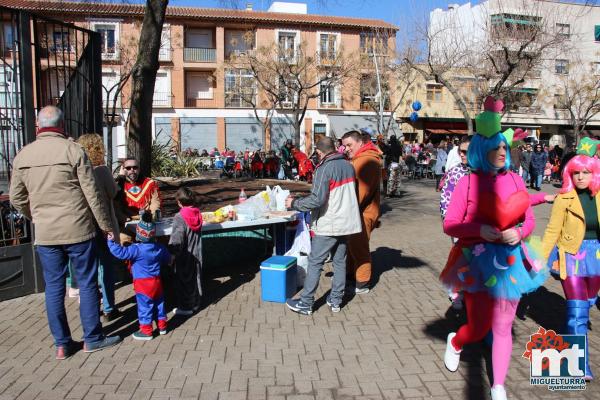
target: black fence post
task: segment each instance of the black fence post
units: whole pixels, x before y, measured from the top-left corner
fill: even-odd
[[[25,144],[33,142],[36,137],[36,123],[35,121],[36,117],[34,103],[33,67],[31,35],[31,18],[29,13],[20,10],[17,15],[17,36],[19,44],[20,91],[20,99],[22,106],[23,130]]]

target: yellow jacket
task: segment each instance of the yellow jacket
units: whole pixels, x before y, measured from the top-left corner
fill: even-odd
[[[554,246],[557,245],[559,253],[559,257],[560,279],[566,279],[566,273],[565,253],[576,254],[581,246],[585,233],[585,223],[584,212],[580,202],[576,191],[573,190],[567,193],[559,194],[556,198],[552,210],[550,219],[543,238],[542,245],[544,258],[548,258]],[[595,198],[597,209],[600,210],[600,196],[596,195]]]

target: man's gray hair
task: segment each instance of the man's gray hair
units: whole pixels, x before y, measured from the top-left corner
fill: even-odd
[[[43,128],[54,127],[52,128],[60,127],[64,127],[64,115],[62,110],[57,107],[53,106],[46,106],[41,109],[38,114],[38,127]]]

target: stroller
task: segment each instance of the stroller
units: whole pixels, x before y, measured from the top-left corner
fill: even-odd
[[[226,176],[230,178],[241,177],[242,173],[242,167],[240,162],[235,160],[235,157],[229,155],[225,160],[224,165],[223,163],[223,168],[220,175],[221,177]]]

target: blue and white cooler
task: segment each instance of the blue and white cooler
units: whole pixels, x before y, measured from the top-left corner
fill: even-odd
[[[267,301],[283,303],[295,294],[297,287],[297,280],[296,276],[297,270],[297,262],[296,257],[284,256],[274,256],[262,262],[260,267],[261,273],[261,296],[263,301]]]

